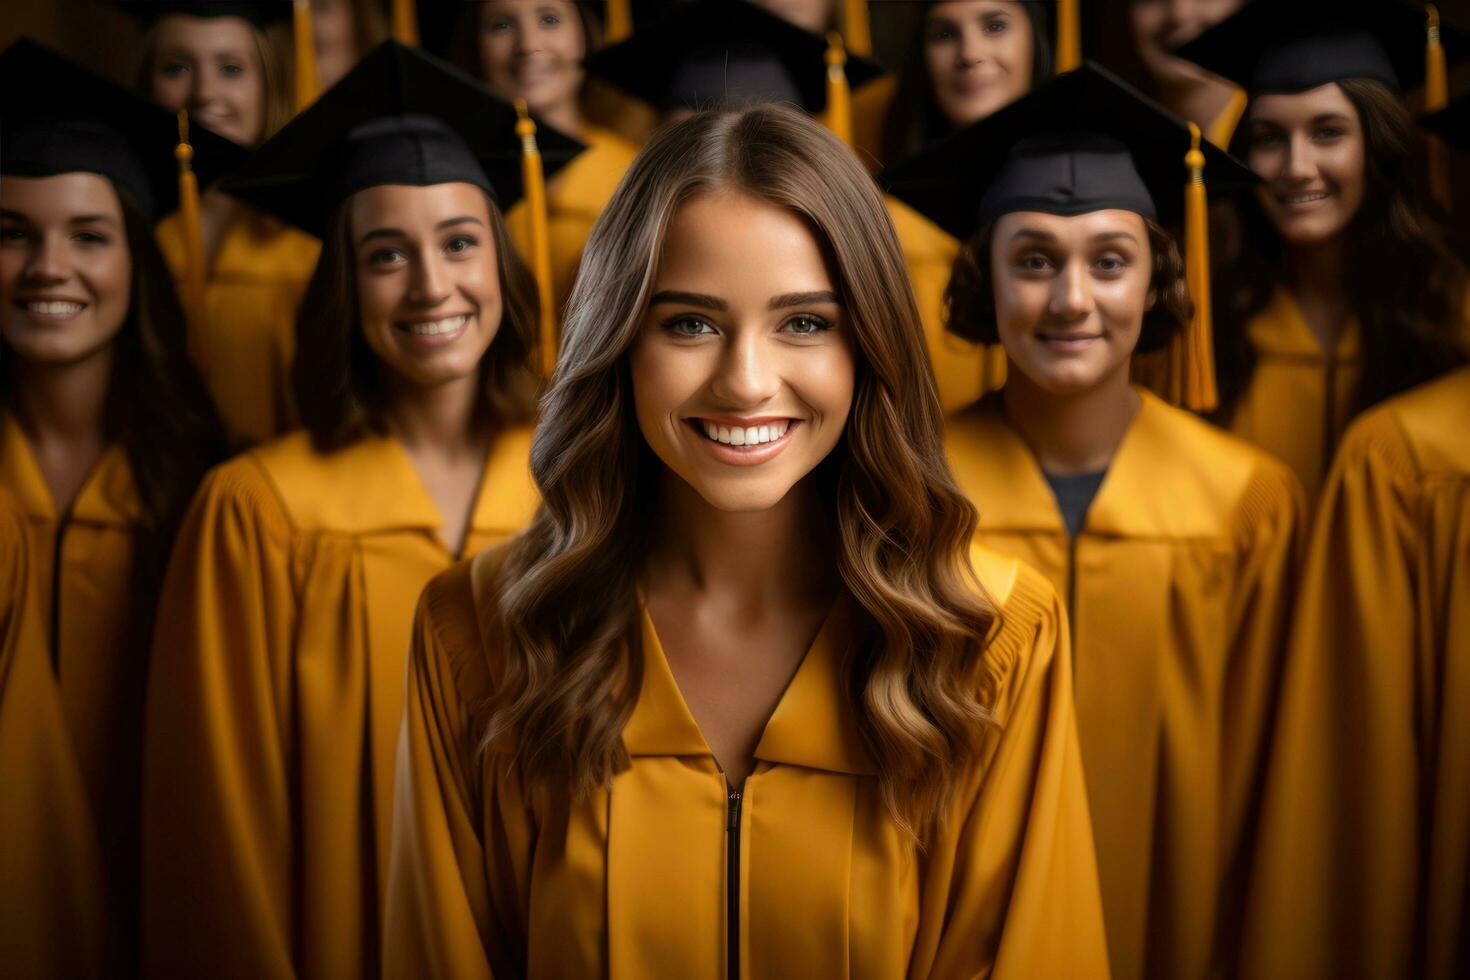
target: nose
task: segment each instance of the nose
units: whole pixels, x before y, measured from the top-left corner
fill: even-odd
[[[1305,182],[1314,178],[1318,173],[1310,141],[1305,133],[1293,133],[1288,143],[1287,155],[1283,165],[1283,176],[1297,182]]]
[[[977,64],[983,60],[984,54],[984,46],[981,32],[974,25],[966,24],[961,29],[958,50],[958,58],[961,66],[969,66]]]
[[[54,285],[64,282],[69,278],[70,270],[66,258],[64,243],[58,236],[44,234],[33,249],[23,270],[25,279],[29,285]]]
[[[1063,269],[1061,274],[1054,279],[1048,310],[1053,318],[1063,321],[1072,322],[1084,319],[1092,313],[1094,306],[1091,284],[1085,262],[1071,260]]]
[[[711,383],[711,391],[719,399],[736,409],[749,409],[764,404],[778,393],[781,383],[779,370],[774,362],[775,356],[762,331],[737,331],[722,352],[719,364]]]
[[[436,253],[421,257],[414,265],[407,300],[413,306],[428,309],[438,306],[448,299],[450,290],[450,278],[443,258]]]
[[[189,95],[190,102],[189,107],[192,112],[209,105],[215,98],[216,81],[208,68],[203,66],[196,66],[195,70],[190,74],[191,84]]]

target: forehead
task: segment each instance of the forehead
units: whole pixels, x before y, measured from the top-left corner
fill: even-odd
[[[1304,122],[1325,114],[1337,114],[1357,118],[1356,108],[1337,83],[1329,83],[1300,93],[1261,95],[1252,100],[1249,117],[1252,122],[1267,122],[1283,125]]]
[[[67,220],[80,215],[96,215],[121,220],[121,204],[115,189],[107,178],[89,172],[74,172],[46,177],[25,177],[6,175],[0,181],[0,207],[23,214],[30,220],[37,222]]]
[[[761,301],[783,293],[835,289],[823,246],[805,219],[788,210],[736,191],[722,190],[696,196],[682,203],[671,218],[662,247],[657,276],[659,288],[680,288],[728,297],[747,292]]]
[[[187,14],[170,14],[159,19],[154,28],[155,43],[159,46],[203,54],[226,50],[233,52],[254,50],[255,29],[244,19],[232,16],[200,17]]]
[[[1007,12],[1017,14],[1025,14],[1024,5],[1018,0],[940,0],[930,7],[928,13],[929,17],[958,18],[987,14],[994,12]]]
[[[426,186],[387,184],[367,188],[353,195],[349,203],[349,216],[353,233],[361,234],[378,227],[390,225],[407,230],[434,226],[440,222],[464,216],[472,217],[488,223],[489,206],[484,193],[480,188],[468,183],[445,183]]]
[[[1146,243],[1147,227],[1144,218],[1136,212],[1119,209],[1107,209],[1071,216],[1025,211],[1008,213],[997,219],[993,237],[994,244],[1003,244],[1014,236],[1030,231],[1053,237],[1063,242],[1085,242],[1100,236],[1129,234],[1141,243]]]

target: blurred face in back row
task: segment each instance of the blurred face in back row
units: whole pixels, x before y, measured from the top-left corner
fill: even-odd
[[[958,128],[979,121],[1028,92],[1033,78],[1035,40],[1032,21],[1019,0],[944,0],[931,6],[924,18],[923,31],[924,62],[932,82],[936,104],[951,126]]]
[[[266,76],[258,32],[248,21],[234,16],[200,17],[172,13],[159,19],[150,34],[151,52],[145,77],[151,99],[170,111],[187,110],[194,121],[235,142],[248,147],[256,146],[265,136],[267,99]]]
[[[587,54],[587,37],[582,19],[573,0],[488,0],[480,5],[478,25],[478,49],[485,82],[496,93],[507,99],[523,98],[532,112],[553,118],[570,110],[575,113],[585,75],[583,62]]]

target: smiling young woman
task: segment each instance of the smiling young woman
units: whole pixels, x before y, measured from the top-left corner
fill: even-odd
[[[23,613],[42,624],[15,656],[15,674],[0,671],[0,685],[31,683],[55,690],[9,691],[5,700],[59,701],[67,731],[50,733],[52,760],[68,759],[84,790],[83,810],[49,814],[60,829],[84,822],[102,850],[102,863],[90,869],[107,888],[106,919],[85,924],[63,919],[80,933],[61,940],[74,950],[33,948],[45,957],[105,951],[110,962],[132,964],[136,932],[139,745],[144,675],[156,593],[175,531],[200,476],[223,455],[223,434],[200,382],[187,362],[183,317],[152,235],[153,217],[171,208],[177,188],[172,171],[177,132],[173,116],[32,43],[21,41],[0,55],[0,109],[7,130],[0,151],[0,490],[26,530],[30,558]],[[5,903],[28,934],[20,941],[39,944],[56,935],[55,909],[46,901],[79,865],[63,864],[56,880],[0,876],[7,886],[34,890],[38,898]],[[204,134],[195,147],[200,175],[215,176],[239,159],[227,141]],[[97,971],[67,968],[54,975],[90,975]],[[26,974],[26,956],[5,966]]]
[[[320,249],[317,240],[202,183],[201,217],[206,284],[203,321],[190,324],[190,352],[235,443],[253,444],[274,437],[295,423],[288,378],[295,346],[291,324]],[[291,71],[279,38],[293,6],[282,0],[243,2],[200,0],[122,0],[124,6],[146,26],[136,77],[137,91],[170,111],[187,110],[193,127],[207,128],[246,148],[256,147],[291,118]],[[158,241],[177,279],[184,277],[186,249],[182,217],[176,214],[159,224]]]
[[[1051,589],[1022,565],[969,545],[974,514],[952,484],[942,455],[941,418],[899,252],[880,197],[852,153],[813,120],[784,107],[703,113],[662,131],[637,159],[593,234],[531,455],[545,503],[521,537],[435,579],[422,598],[412,652],[384,960],[391,975],[620,976],[1104,976],[1107,968],[1072,716],[1065,624]]]
[[[453,60],[506,100],[523,99],[536,118],[584,142],[588,149],[546,185],[554,304],[559,314],[564,310],[585,244],[592,227],[636,153],[638,146],[613,128],[598,121],[589,110],[585,59],[601,45],[601,25],[596,13],[597,0],[451,0],[460,11],[449,46]],[[520,254],[529,256],[532,242],[529,209],[524,205],[507,211],[507,224]]]
[[[1243,976],[1417,976],[1442,980],[1470,975],[1465,926],[1470,910],[1470,763],[1470,477],[1470,369],[1462,368],[1365,411],[1345,433],[1324,487],[1305,569],[1278,718],[1247,924],[1241,938]],[[1470,148],[1470,99],[1463,98],[1429,120],[1434,129],[1462,148]]]
[[[1114,978],[1230,976],[1230,936],[1239,919],[1265,735],[1286,640],[1303,512],[1302,492],[1286,467],[1129,382],[1134,351],[1165,346],[1193,314],[1179,250],[1160,222],[1177,218],[1191,137],[1185,125],[1091,65],[1061,77],[893,174],[897,194],[907,195],[959,234],[971,229],[951,285],[952,328],[975,340],[1002,344],[1010,362],[1004,389],[949,420],[946,441],[957,479],[979,512],[977,541],[1036,566],[1066,598],[1073,637],[1080,738],[1098,859]],[[1248,176],[1240,165],[1209,147],[1207,170],[1218,179]]]
[[[1397,89],[1415,87],[1424,77],[1425,15],[1421,4],[1395,1],[1342,8],[1329,0],[1310,0],[1278,9],[1255,3],[1180,49],[1179,55],[1245,87],[1251,102],[1231,144],[1263,181],[1253,201],[1241,205],[1242,238],[1219,268],[1215,318],[1221,401],[1216,419],[1290,465],[1315,501],[1339,438],[1352,418],[1370,405],[1440,374],[1462,360],[1468,339],[1464,269],[1451,252],[1427,194],[1421,139]],[[1466,49],[1456,34],[1451,51]]]
[[[528,275],[509,246],[499,207],[520,168],[514,109],[425,56],[388,42],[235,172],[230,192],[323,236],[324,251],[302,307],[294,383],[305,428],[219,466],[207,477],[186,520],[161,594],[147,717],[144,972],[160,975],[198,974],[371,976],[377,973],[404,669],[414,602],[431,575],[516,531],[534,511],[526,423],[534,396],[535,302]]]

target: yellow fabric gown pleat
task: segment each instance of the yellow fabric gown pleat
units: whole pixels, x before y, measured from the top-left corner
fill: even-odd
[[[582,139],[589,147],[549,180],[547,197],[554,301],[560,320],[576,274],[588,235],[638,151],[637,145],[608,129],[589,127]],[[510,208],[505,218],[518,252],[523,256],[530,256],[530,223],[526,203],[522,200]]]
[[[1462,371],[1371,408],[1348,430],[1324,490],[1306,567],[1272,757],[1244,942],[1243,975],[1263,977],[1345,976],[1453,978],[1470,975],[1470,890],[1470,592],[1470,371]]]
[[[102,853],[107,890],[125,909],[133,907],[136,886],[138,792],[141,722],[146,646],[133,621],[133,574],[142,511],[131,470],[121,446],[109,445],[65,514],[58,514],[45,480],[16,418],[0,410],[0,490],[8,493],[22,514],[29,541],[31,580],[26,597],[31,614],[45,625],[39,657],[53,671],[58,698]],[[113,910],[108,916],[113,953],[123,956],[133,940],[128,911]]]
[[[1247,337],[1256,354],[1256,366],[1230,421],[1230,430],[1288,465],[1301,481],[1309,502],[1316,501],[1335,447],[1351,418],[1352,399],[1362,371],[1358,321],[1352,320],[1339,336],[1336,348],[1329,356],[1309,329],[1289,292],[1279,288],[1268,304],[1246,326]]]
[[[42,980],[98,976],[103,974],[106,939],[104,911],[104,872],[96,828],[61,706],[48,654],[47,624],[31,594],[37,585],[24,509],[4,489],[0,489],[0,967],[4,975]]]
[[[814,642],[761,738],[743,806],[739,879],[742,975],[822,978],[1107,976],[1106,956],[1072,707],[1065,619],[1049,586],[1018,563],[976,550],[977,572],[1003,610],[1004,626],[985,655],[1000,677],[994,707],[1002,727],[988,733],[982,763],[963,775],[950,818],[922,856],[887,818],[840,679],[848,616],[840,603]],[[623,737],[632,761],[607,790],[575,802],[526,804],[501,752],[476,752],[483,721],[475,712],[495,683],[493,584],[502,548],[436,578],[421,600],[411,659],[388,903],[385,973],[394,977],[611,977],[722,976],[726,957],[726,792],[724,778],[681,697],[646,614],[640,634],[645,665],[640,695]]]
[[[1004,417],[999,395],[951,419],[946,441],[955,476],[980,513],[977,542],[1024,560],[1044,574],[1068,601],[1073,631],[1077,710],[1115,978],[1207,976],[1225,968],[1223,943],[1239,913],[1238,877],[1248,856],[1249,829],[1263,763],[1262,746],[1284,647],[1295,583],[1296,548],[1305,520],[1301,490],[1283,465],[1141,390],[1142,407],[1121,444],[1077,539],[1069,539],[1049,486],[1029,449]]]
[[[145,784],[145,971],[158,974],[327,977],[376,975],[391,825],[392,787],[403,701],[403,675],[414,605],[426,581],[454,562],[438,535],[442,520],[402,448],[390,437],[370,437],[333,454],[316,454],[302,432],[239,457],[209,474],[182,528],[162,596],[150,683]],[[514,534],[533,513],[536,499],[529,473],[529,431],[501,433],[487,462],[464,548],[469,554]]]
[[[225,230],[206,275],[205,324],[190,324],[189,345],[191,356],[231,437],[247,444],[261,443],[282,434],[296,423],[290,375],[294,355],[296,312],[318,261],[320,243],[314,238],[245,206]],[[183,226],[176,213],[157,225],[156,239],[177,281],[184,276]]]

